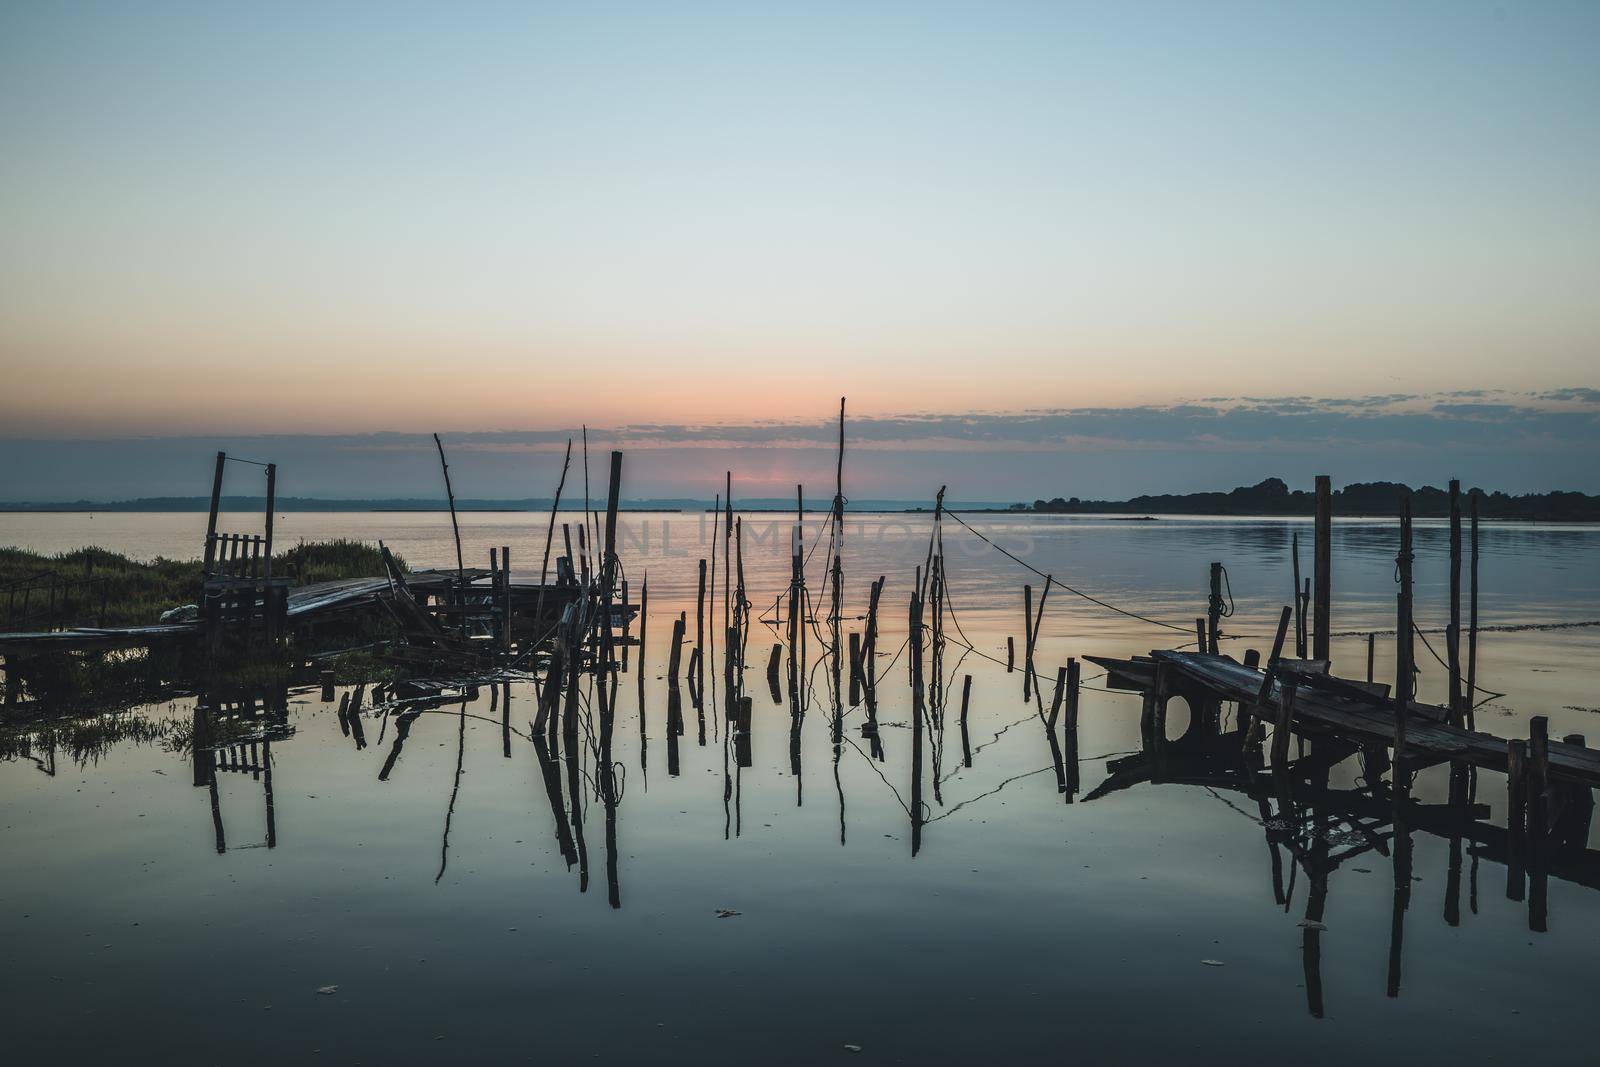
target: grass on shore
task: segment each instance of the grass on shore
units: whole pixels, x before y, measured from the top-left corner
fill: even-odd
[[[179,561],[159,557],[145,564],[100,548],[85,548],[57,555],[46,555],[12,547],[0,548],[0,629],[19,630],[45,629],[52,625],[124,626],[156,623],[164,610],[198,602],[201,585],[201,560]],[[342,539],[319,542],[304,542],[274,556],[273,574],[295,578],[298,585],[349,578],[380,576],[384,573],[380,550],[364,542]]]

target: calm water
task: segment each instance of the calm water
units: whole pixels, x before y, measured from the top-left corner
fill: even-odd
[[[621,552],[634,596],[649,573],[648,644],[621,679],[614,749],[623,795],[611,812],[595,792],[593,750],[578,752],[578,819],[571,818],[566,765],[554,764],[555,795],[529,735],[535,700],[523,681],[401,720],[368,708],[361,747],[314,690],[289,693],[287,735],[271,742],[271,848],[266,777],[224,770],[213,802],[171,740],[125,741],[83,757],[39,746],[0,765],[0,955],[13,1054],[191,1063],[280,1061],[823,1062],[842,1058],[911,1063],[1230,1061],[1252,1056],[1314,1061],[1518,1058],[1570,1049],[1574,1024],[1592,1010],[1600,892],[1558,875],[1548,880],[1548,933],[1529,932],[1528,904],[1507,899],[1507,869],[1474,843],[1415,831],[1398,925],[1393,826],[1335,811],[1304,842],[1343,859],[1322,882],[1277,844],[1281,875],[1275,889],[1270,831],[1303,818],[1220,785],[1139,784],[1090,799],[1112,761],[1140,751],[1137,696],[1106,692],[1088,667],[1078,744],[1082,792],[1064,803],[1043,726],[1002,661],[1007,634],[1021,638],[1022,582],[1044,583],[952,523],[944,531],[956,623],[978,653],[946,649],[946,677],[972,676],[971,768],[963,768],[954,710],[926,757],[928,821],[918,856],[910,848],[910,697],[901,648],[913,568],[926,552],[929,516],[852,516],[846,534],[847,617],[864,611],[868,581],[887,574],[879,697],[882,761],[860,733],[864,710],[848,707],[836,750],[826,670],[815,670],[794,773],[790,713],[765,691],[766,631],[751,638],[752,766],[738,768],[715,701],[705,707],[705,744],[686,698],[684,736],[666,737],[665,647],[675,613],[692,609],[698,559],[712,548],[710,518],[694,515],[628,515]],[[1290,585],[1289,539],[1309,526],[1281,521],[967,517],[1029,564],[1123,608],[1186,629],[1203,609],[1208,562],[1226,563],[1234,602],[1231,651],[1263,647]],[[1479,709],[1479,727],[1524,737],[1529,714],[1549,714],[1553,734],[1600,734],[1600,627],[1484,633],[1479,680],[1507,696]],[[1600,529],[1496,525],[1483,531],[1482,616],[1486,627],[1600,619]],[[1350,521],[1335,527],[1336,670],[1364,673],[1366,630],[1393,626],[1393,524]],[[91,543],[141,556],[195,556],[203,515],[0,515],[0,542],[56,551]],[[1108,612],[1057,588],[1047,600],[1038,662],[1047,686],[1066,655],[1130,654],[1189,641],[1190,635]],[[381,537],[415,566],[454,565],[447,515],[288,514],[278,521],[279,538]],[[743,537],[747,586],[759,615],[788,580],[788,521],[749,515]],[[469,564],[508,543],[518,572],[537,575],[544,516],[474,514],[462,519]],[[1445,623],[1445,530],[1419,525],[1419,618],[1429,628]],[[186,696],[133,714],[181,731],[195,704]],[[1308,960],[1302,917],[1326,890],[1319,958]],[[1503,826],[1504,778],[1484,773],[1475,796]],[[1447,767],[1421,774],[1417,799],[1445,802]],[[1421,648],[1423,697],[1441,698],[1445,674]],[[1353,760],[1333,772],[1336,788],[1365,787]],[[568,864],[561,837],[582,829],[584,859]],[[1377,677],[1392,675],[1392,639],[1378,638]],[[812,557],[811,584],[820,592],[825,545]]]

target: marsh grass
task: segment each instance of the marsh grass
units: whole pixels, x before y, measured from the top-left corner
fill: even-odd
[[[163,611],[199,601],[202,565],[200,560],[178,561],[160,557],[145,563],[93,546],[55,555],[45,555],[13,547],[0,548],[0,627],[19,630],[64,626],[131,626],[157,623]],[[303,542],[274,556],[273,573],[295,579],[298,584],[383,575],[381,552],[371,544],[347,539],[318,542]],[[55,577],[55,611],[50,612],[50,577]]]

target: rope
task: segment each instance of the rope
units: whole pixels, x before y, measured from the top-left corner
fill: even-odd
[[[946,508],[946,513],[951,515],[962,526],[981,540],[1014,562],[1040,577],[1045,578],[1069,592],[1103,608],[1154,626],[1186,633],[1193,632],[1191,627],[1172,624],[1158,620],[1118,607],[1064,583],[1045,572],[1039,570],[992,541],[982,533],[965,522],[957,512]]]

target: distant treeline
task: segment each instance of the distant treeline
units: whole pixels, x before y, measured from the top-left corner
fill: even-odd
[[[1269,478],[1253,486],[1236,488],[1230,491],[1138,496],[1125,501],[1081,500],[1077,497],[1034,501],[1031,511],[1043,513],[1104,513],[1313,516],[1316,495],[1312,491],[1292,490],[1279,478]],[[1516,496],[1474,488],[1463,492],[1463,515],[1469,512],[1468,496],[1477,498],[1481,518],[1547,521],[1600,521],[1600,496],[1561,491]],[[1413,516],[1442,517],[1449,515],[1448,491],[1428,485],[1414,490],[1403,484],[1390,482],[1354,483],[1333,492],[1334,515],[1397,515],[1405,496],[1410,495]],[[1027,505],[1018,505],[1014,510],[1028,510]]]
[[[209,497],[150,497],[119,501],[25,502],[0,502],[0,511],[87,512],[206,512],[209,508]],[[443,498],[321,499],[279,496],[274,500],[277,512],[416,511],[444,511],[449,507]],[[546,498],[502,499],[457,498],[458,511],[546,511],[553,501]],[[266,504],[263,496],[224,496],[219,503],[222,511],[261,511]],[[690,501],[630,501],[623,505],[623,510],[676,510]],[[575,505],[564,496],[563,506],[582,507],[581,495]],[[604,498],[590,503],[603,508]]]
[[[207,512],[210,497],[147,497],[117,501],[0,502],[0,512]],[[444,497],[428,498],[327,499],[277,496],[275,503],[277,512],[429,512],[446,511],[448,506]],[[460,511],[541,512],[550,509],[551,498],[490,499],[457,497],[456,506]],[[621,511],[668,512],[710,510],[714,501],[689,498],[650,498],[621,501]],[[769,511],[792,513],[795,507],[794,498],[736,498],[735,507],[742,512]],[[882,511],[904,512],[915,506],[904,500],[851,500],[847,506],[851,512]],[[260,512],[266,500],[259,496],[222,496],[222,511]],[[805,507],[809,513],[831,509],[830,498],[806,498]],[[977,510],[1003,510],[1007,505],[993,502],[962,502],[960,507]],[[563,510],[582,509],[582,494],[575,498],[570,493],[562,497]],[[591,507],[604,508],[604,496],[591,497]]]

